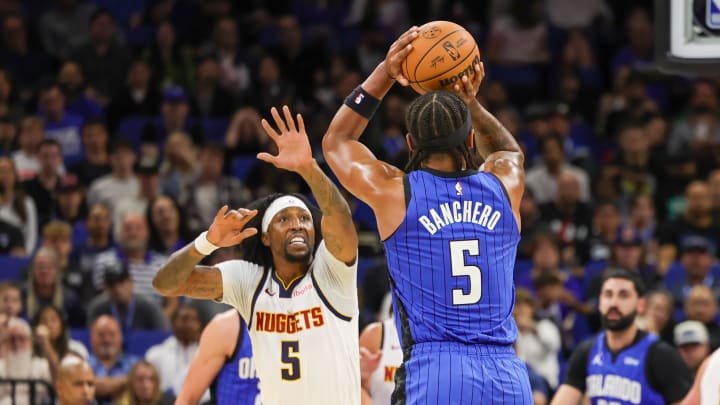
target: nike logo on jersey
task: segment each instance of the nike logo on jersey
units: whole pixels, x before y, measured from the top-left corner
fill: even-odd
[[[268,332],[294,334],[302,331],[308,329],[320,327],[324,325],[324,317],[322,312],[322,308],[318,306],[313,308],[304,310],[289,314],[283,313],[256,312],[256,318],[255,327],[258,332]]]
[[[269,287],[265,289],[265,293],[266,293],[270,296],[274,296],[275,294],[274,290],[273,292]]]

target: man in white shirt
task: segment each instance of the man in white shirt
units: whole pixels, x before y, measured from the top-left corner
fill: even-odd
[[[32,393],[29,384],[17,384],[13,393],[9,384],[3,384],[0,388],[0,404],[16,404],[21,405],[39,403],[47,396],[47,389],[40,382],[52,383],[48,361],[43,358],[34,356],[32,348],[32,335],[30,327],[27,322],[19,318],[11,318],[7,324],[7,330],[4,336],[8,351],[4,357],[0,359],[0,379],[35,380],[39,382],[34,386]]]
[[[171,390],[175,396],[180,393],[191,362],[198,348],[198,343],[202,327],[198,310],[190,305],[183,305],[174,312],[171,322],[174,334],[161,343],[149,348],[145,357],[158,371],[161,384],[160,390],[164,392]],[[209,399],[209,394],[206,392],[202,399],[205,400]]]

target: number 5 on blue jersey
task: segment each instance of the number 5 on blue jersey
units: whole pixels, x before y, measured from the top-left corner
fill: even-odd
[[[471,256],[479,256],[479,242],[476,238],[472,240],[450,241],[451,269],[451,273],[453,277],[468,277],[468,290],[466,294],[463,288],[453,288],[452,293],[452,299],[453,305],[468,305],[475,304],[480,301],[482,294],[482,287],[481,283],[482,279],[481,269],[473,265],[467,265],[465,261],[465,251]]]

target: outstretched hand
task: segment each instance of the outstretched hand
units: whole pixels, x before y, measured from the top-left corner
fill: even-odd
[[[468,75],[463,75],[460,81],[453,85],[453,91],[463,99],[467,105],[469,105],[476,101],[477,92],[478,92],[482,81],[485,75],[484,64],[482,62],[474,65],[475,74],[472,79],[469,79]]]
[[[249,210],[242,208],[235,210],[230,210],[226,204],[218,212],[211,225],[208,230],[207,237],[208,241],[216,246],[225,247],[234,246],[240,243],[245,239],[258,233],[257,228],[250,228],[244,229],[248,222],[257,214],[257,210]]]
[[[409,85],[408,79],[403,76],[401,66],[412,49],[412,42],[419,36],[419,27],[413,26],[399,37],[390,47],[385,58],[385,65],[389,75],[403,86]]]
[[[271,110],[271,114],[280,133],[279,133],[263,118],[262,125],[265,131],[272,140],[276,143],[278,150],[278,155],[274,156],[268,153],[263,152],[258,154],[257,158],[261,160],[272,164],[278,168],[296,172],[314,161],[310,144],[302,116],[297,113],[297,127],[288,106],[283,106],[284,120],[280,115],[278,111],[274,106]]]

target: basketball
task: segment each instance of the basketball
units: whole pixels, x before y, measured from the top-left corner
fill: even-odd
[[[480,62],[480,52],[472,35],[460,25],[447,21],[432,21],[421,26],[418,37],[412,42],[412,48],[402,65],[402,73],[415,91],[421,94],[434,90],[451,90],[454,83],[464,75],[468,75],[472,78],[475,74],[474,65]]]

